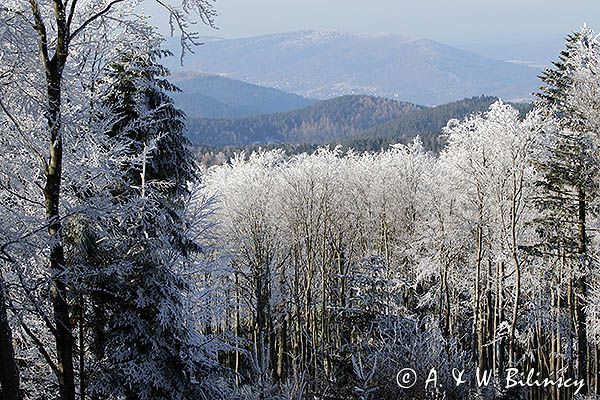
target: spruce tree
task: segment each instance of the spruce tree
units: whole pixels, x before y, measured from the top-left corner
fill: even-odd
[[[152,49],[146,54],[137,54],[133,52],[124,51],[119,60],[110,66],[107,76],[110,87],[104,98],[104,104],[110,115],[116,116],[107,134],[114,139],[128,142],[132,155],[142,156],[147,151],[144,179],[146,184],[155,181],[169,184],[170,188],[167,192],[172,198],[187,192],[186,183],[194,178],[193,169],[193,156],[190,150],[190,141],[184,136],[185,122],[185,114],[174,106],[173,100],[168,93],[181,90],[168,81],[169,71],[159,63],[160,58],[173,55],[169,52],[159,49]],[[129,183],[136,188],[142,185],[142,165],[133,164],[129,172]]]
[[[585,129],[586,124],[582,117],[570,103],[569,92],[573,85],[573,77],[578,49],[597,45],[591,31],[585,28],[580,32],[570,34],[566,40],[566,48],[561,53],[558,61],[553,63],[553,68],[547,69],[540,77],[544,84],[538,94],[538,107],[546,111],[555,125],[549,127],[545,145],[547,157],[537,164],[541,177],[538,183],[542,193],[537,201],[542,215],[539,222],[541,236],[545,249],[571,262],[574,267],[573,282],[576,303],[574,316],[578,341],[577,370],[578,378],[587,382],[587,354],[588,350],[586,312],[588,286],[587,277],[592,260],[589,253],[589,239],[588,226],[590,218],[595,213],[591,206],[598,193],[598,160],[596,156],[596,138]],[[582,392],[587,393],[587,387]]]
[[[193,159],[184,133],[185,115],[175,107],[167,92],[177,90],[165,78],[168,74],[167,70],[156,62],[166,52],[152,50],[146,54],[125,51],[119,61],[110,66],[104,82],[103,110],[99,117],[100,122],[110,121],[106,133],[115,146],[126,147],[129,158],[123,168],[121,182],[113,182],[112,196],[113,212],[93,229],[74,236],[91,244],[79,247],[84,248],[90,270],[84,274],[92,315],[88,324],[91,334],[90,342],[89,393],[97,399],[125,398],[130,399],[197,399],[210,388],[202,384],[214,365],[207,357],[190,311],[194,290],[190,275],[186,270],[190,265],[189,254],[195,250],[194,244],[186,238],[183,205],[188,194],[187,183],[194,179]]]
[[[567,88],[572,85],[573,79],[572,75],[573,69],[571,62],[577,47],[577,43],[582,39],[582,32],[573,32],[566,37],[565,44],[565,49],[561,51],[558,60],[552,62],[553,67],[544,70],[540,77],[544,84],[536,95],[541,102],[546,108],[558,113],[560,117],[569,119],[567,99]]]

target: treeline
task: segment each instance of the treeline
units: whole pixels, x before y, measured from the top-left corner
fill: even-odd
[[[524,119],[517,108],[497,101],[484,113],[449,122],[444,130],[447,143],[438,156],[425,150],[419,141],[375,153],[342,153],[338,150],[320,149],[311,154],[288,156],[281,149],[236,156],[230,163],[209,170],[201,186],[205,197],[214,198],[210,217],[215,274],[205,276],[203,284],[214,289],[206,299],[213,314],[205,329],[235,342],[231,351],[221,352],[220,361],[236,372],[236,387],[255,398],[384,399],[546,399],[595,398],[600,392],[600,271],[598,267],[597,208],[600,173],[598,100],[600,92],[600,47],[594,33],[585,28],[569,38],[568,46],[555,68],[542,75],[544,85],[535,108]],[[512,367],[539,380],[542,384],[507,386],[506,377]],[[416,370],[416,385],[402,389],[396,375],[406,367]],[[475,370],[492,372],[489,385],[476,385]],[[544,379],[577,381],[577,385],[543,385]],[[457,386],[452,376],[455,370],[465,370],[465,384]],[[436,384],[425,387],[432,367],[438,371]]]

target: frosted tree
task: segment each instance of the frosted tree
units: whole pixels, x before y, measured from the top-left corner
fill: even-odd
[[[100,84],[108,89],[102,96],[102,105],[108,109],[108,119],[117,119],[112,122],[108,135],[116,140],[127,141],[132,154],[145,154],[147,159],[142,171],[132,166],[129,170],[131,185],[139,188],[154,181],[162,181],[173,186],[165,192],[172,198],[187,191],[187,183],[194,179],[194,164],[188,139],[184,136],[185,114],[176,108],[168,94],[180,90],[167,80],[169,73],[160,63],[161,58],[173,55],[159,48],[160,40],[155,34],[148,48],[144,48],[144,38],[139,38],[140,45],[119,45],[119,57],[115,62],[108,66],[105,81]]]
[[[127,37],[128,31],[149,32],[144,22],[134,11],[141,1],[108,1],[56,0],[45,2],[34,0],[13,0],[4,3],[1,9],[3,52],[0,76],[18,84],[2,94],[4,119],[20,135],[19,142],[34,156],[34,162],[26,163],[32,168],[22,176],[28,176],[33,189],[23,193],[37,193],[41,187],[43,202],[35,200],[29,206],[38,205],[45,216],[45,224],[40,220],[41,214],[33,213],[37,221],[31,220],[30,231],[36,231],[43,225],[49,234],[46,240],[48,265],[46,270],[39,268],[40,276],[48,275],[52,284],[48,291],[52,312],[51,319],[39,308],[40,318],[53,337],[56,353],[47,350],[35,331],[23,326],[31,339],[39,343],[38,347],[45,360],[56,375],[61,399],[75,399],[75,384],[73,320],[69,263],[65,258],[64,219],[71,212],[67,192],[73,187],[79,187],[77,176],[82,170],[76,166],[87,161],[82,155],[85,150],[76,148],[89,142],[89,113],[80,112],[93,104],[86,99],[94,90],[94,82],[106,58],[111,58],[117,43]],[[202,0],[192,1],[185,0],[178,7],[172,2],[158,2],[170,14],[173,27],[181,32],[183,49],[188,51],[195,37],[189,32],[188,12],[195,12],[203,22],[211,24],[215,14],[210,3]],[[45,302],[40,289],[38,303]],[[82,174],[87,180],[95,175]],[[42,139],[46,140],[47,146],[42,146]],[[38,123],[45,119],[45,125]]]
[[[597,111],[593,103],[582,103],[590,100],[597,80],[591,72],[599,61],[598,44],[594,32],[585,27],[580,31],[568,37],[566,49],[553,69],[549,70],[541,77],[545,84],[540,94],[540,105],[556,122],[556,127],[549,130],[547,137],[547,153],[538,166],[542,176],[540,181],[545,193],[538,202],[544,209],[544,242],[557,252],[559,256],[570,260],[574,293],[575,313],[574,318],[577,334],[577,373],[579,378],[588,381],[588,340],[586,314],[588,291],[588,277],[592,268],[593,258],[590,248],[590,221],[596,214],[592,205],[597,195],[598,165],[597,134],[594,130]]]
[[[529,277],[529,270],[532,261],[524,249],[533,244],[534,233],[531,227],[535,213],[532,207],[534,175],[532,161],[539,135],[539,116],[533,112],[522,122],[517,110],[508,105],[499,102],[492,105],[486,114],[469,116],[465,121],[451,121],[446,129],[448,144],[439,161],[447,178],[446,184],[453,188],[455,206],[458,210],[458,217],[453,220],[463,234],[470,232],[472,244],[464,247],[461,263],[471,263],[474,269],[463,271],[473,286],[461,288],[471,299],[472,318],[471,331],[473,358],[481,369],[494,369],[501,377],[507,365],[516,365],[520,363],[521,355],[526,351],[519,339],[525,329],[521,315],[525,302],[531,299],[523,282]]]
[[[250,354],[257,353],[256,337],[265,332],[268,352],[255,354],[247,361],[235,354],[234,368],[243,376],[253,376],[257,370],[262,372],[256,388],[263,396],[274,392],[268,378],[273,375],[275,387],[301,386],[306,381],[306,393],[325,395],[330,392],[353,394],[355,389],[364,386],[367,375],[371,376],[368,390],[373,396],[398,393],[393,386],[393,366],[412,361],[410,352],[400,352],[403,341],[413,343],[413,329],[424,332],[430,322],[424,315],[433,307],[428,291],[431,278],[419,258],[427,256],[428,229],[419,229],[426,221],[434,162],[418,141],[408,146],[399,145],[388,151],[376,154],[343,153],[338,149],[321,149],[312,154],[285,157],[280,151],[254,153],[247,159],[242,155],[227,165],[210,169],[203,190],[215,199],[213,216],[215,235],[222,262],[232,266],[236,273],[220,290],[237,300],[230,308],[232,316],[219,315],[231,330],[252,342]],[[378,359],[394,360],[394,364],[373,370]],[[255,322],[261,309],[268,323],[262,327]],[[268,285],[267,296],[259,296],[257,289]],[[403,334],[391,335],[393,330],[401,330]],[[435,362],[435,355],[427,364]]]

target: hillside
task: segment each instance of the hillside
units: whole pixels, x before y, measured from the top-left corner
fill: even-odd
[[[444,138],[440,136],[441,131],[447,124],[450,119],[462,119],[470,114],[487,111],[490,105],[499,99],[492,96],[479,96],[465,99],[433,107],[419,109],[414,112],[401,117],[363,130],[350,137],[343,139],[337,143],[362,151],[367,150],[378,150],[391,144],[408,142],[419,134],[426,147],[434,151],[440,150],[444,143]],[[512,105],[524,114],[531,108],[530,103],[516,103]]]
[[[291,149],[307,149],[311,146],[323,144],[340,145],[362,151],[380,150],[390,144],[408,142],[419,134],[427,148],[437,152],[444,143],[439,134],[448,121],[454,118],[461,119],[472,113],[486,111],[498,98],[490,96],[473,97],[433,107],[426,107],[366,96],[346,96],[324,101],[303,109],[289,112],[234,119],[189,119],[188,124],[188,135],[194,144],[216,147],[258,145],[262,146],[271,144],[284,145]],[[530,104],[513,104],[524,113],[529,110]]]
[[[171,68],[174,72],[195,71],[217,74],[275,88],[313,98],[329,98],[351,94],[365,94],[405,100],[419,104],[435,105],[479,95],[484,93],[510,100],[527,98],[536,86],[539,69],[492,59],[430,40],[409,38],[396,35],[359,35],[337,32],[301,31],[238,39],[209,40],[187,59],[184,68],[173,62]]]
[[[356,96],[345,96],[320,102],[302,109],[288,112],[233,119],[188,119],[188,136],[194,143],[215,146],[278,143],[325,143],[356,134],[363,129],[396,119],[422,108],[413,104],[375,97],[354,95]]]
[[[301,108],[312,104],[316,101],[274,89],[251,84],[214,75],[199,75],[191,77],[188,76],[182,79],[174,79],[174,82],[183,92],[172,94],[176,105],[184,111],[190,118],[231,118],[288,111]]]

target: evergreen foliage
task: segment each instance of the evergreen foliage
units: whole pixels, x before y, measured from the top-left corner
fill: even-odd
[[[406,115],[421,107],[408,103],[404,103],[386,99],[359,95],[352,95],[323,101],[302,109],[288,112],[255,116],[245,118],[223,119],[190,119],[188,129],[188,135],[194,143],[215,146],[280,143],[313,144],[321,144],[349,136],[358,132],[362,129]]]
[[[183,133],[185,128],[185,114],[174,106],[174,102],[167,92],[179,92],[178,88],[168,81],[169,71],[157,62],[163,57],[172,55],[169,51],[154,49],[145,54],[139,55],[133,51],[123,50],[119,59],[109,66],[106,79],[110,90],[104,95],[103,102],[108,114],[114,121],[107,132],[109,136],[119,140],[128,142],[132,155],[140,156],[146,152],[145,178],[146,182],[161,181],[172,185],[171,194],[185,194],[187,182],[193,178],[193,162],[189,150],[189,142]],[[141,165],[132,165],[129,172],[132,185],[141,187]]]
[[[338,145],[358,151],[377,151],[397,143],[409,143],[416,135],[420,136],[426,148],[437,152],[444,146],[444,139],[439,134],[449,119],[461,119],[472,113],[484,112],[498,98],[487,96],[475,97],[434,107],[426,107],[373,98],[364,98],[360,96],[348,96],[319,103],[303,110],[237,119],[191,119],[187,134],[197,146],[207,146],[215,148],[238,148],[279,146],[297,151],[304,149],[315,149],[321,144]],[[528,104],[514,105],[524,114],[532,107]]]
[[[114,146],[126,146],[129,158],[125,165],[122,181],[114,183],[114,211],[95,231],[103,230],[106,236],[87,249],[96,260],[84,276],[92,279],[87,284],[92,317],[91,336],[94,360],[91,364],[89,381],[91,394],[99,398],[174,399],[195,399],[203,393],[202,381],[215,365],[206,358],[190,301],[195,297],[195,289],[189,271],[192,253],[197,250],[196,244],[188,238],[183,206],[189,196],[188,185],[195,180],[193,157],[183,132],[186,116],[174,106],[168,92],[178,90],[165,79],[169,72],[158,63],[158,57],[167,53],[152,48],[147,54],[124,52],[117,61],[109,66],[104,85],[107,91],[102,97],[105,114],[115,116],[107,134]]]

